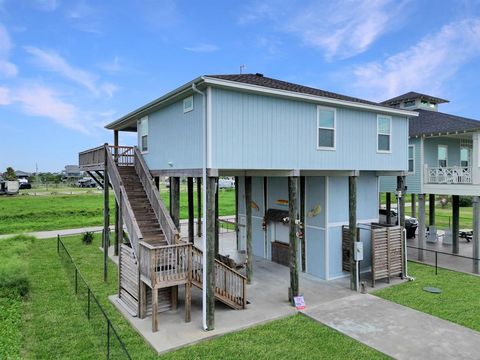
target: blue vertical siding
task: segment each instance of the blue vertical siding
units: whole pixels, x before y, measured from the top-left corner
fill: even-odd
[[[434,167],[438,167],[438,145],[446,145],[448,148],[448,157],[447,166],[460,166],[460,140],[451,138],[440,137],[436,138],[427,138],[424,140],[425,162],[428,166]]]
[[[342,235],[341,231],[342,225],[348,225],[349,220],[348,207],[348,177],[329,177],[327,186],[328,190],[328,198],[327,202],[328,206],[328,254],[329,258],[328,277],[330,279],[344,275],[342,271]],[[378,177],[373,173],[361,173],[357,181],[357,222],[365,222],[378,221]],[[368,269],[371,265],[371,256],[370,235],[368,230],[361,230],[360,239],[364,245],[364,260],[361,264],[361,269]]]
[[[377,113],[337,107],[336,136],[336,151],[317,150],[317,105],[312,103],[212,88],[212,167],[230,169],[316,169],[407,170],[407,157],[406,150],[408,139],[408,120],[404,117],[392,117],[392,154],[377,153]]]
[[[202,146],[203,142],[202,133],[202,127],[203,105],[202,98],[198,95],[194,95],[194,110],[183,114],[183,100],[178,101],[150,114],[148,122],[149,134],[149,146],[148,153],[143,154],[147,164],[151,170],[170,169],[178,169],[201,168],[203,163],[202,160]]]
[[[409,145],[414,145],[414,156],[415,160],[414,173],[409,174],[406,178],[407,194],[418,194],[422,192],[422,180],[423,182],[422,174],[423,168],[421,152],[421,145],[422,139],[418,138],[413,138],[409,140]],[[394,176],[387,177],[380,177],[380,192],[395,192],[397,185],[397,178]]]

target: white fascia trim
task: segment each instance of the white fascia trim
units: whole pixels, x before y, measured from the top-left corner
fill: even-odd
[[[343,100],[334,99],[326,97],[312,95],[276,89],[268,88],[262,86],[254,85],[232,81],[216,79],[217,78],[203,77],[204,82],[208,84],[256,92],[305,100],[329,104],[337,106],[342,106],[374,111],[383,113],[414,117],[418,116],[417,112],[398,109],[390,109],[386,107],[378,105],[373,105]]]

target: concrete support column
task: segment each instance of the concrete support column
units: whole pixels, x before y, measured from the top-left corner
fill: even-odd
[[[289,257],[290,277],[289,300],[294,306],[294,297],[299,296],[299,285],[298,262],[297,258],[298,250],[297,225],[298,215],[297,202],[297,198],[299,191],[299,176],[288,177],[289,205]]]
[[[386,194],[386,224],[390,225],[391,223],[391,194],[392,193],[388,192]]]
[[[206,272],[206,283],[204,284],[206,292],[206,320],[207,330],[214,330],[215,326],[215,295],[214,291],[215,287],[215,215],[216,177],[207,177],[207,182],[206,186],[207,190],[206,199],[206,249],[202,249],[206,252],[206,263],[204,268]]]
[[[244,188],[245,198],[246,222],[246,242],[247,262],[246,267],[247,283],[250,284],[253,276],[253,256],[252,233],[252,179],[250,176],[246,176],[244,182],[245,190]]]
[[[425,235],[426,237],[426,226],[425,222],[426,218],[425,205],[425,194],[419,194],[418,197],[419,207],[418,230],[418,247],[421,248],[425,248],[426,242]],[[424,251],[422,250],[418,250],[418,259],[419,261],[423,261],[424,257]]]
[[[473,196],[472,203],[473,201],[473,235],[472,239],[473,251],[472,257],[476,259],[480,259],[480,196]],[[479,275],[480,271],[480,260],[473,260],[473,272]]]
[[[457,195],[452,195],[452,247],[452,251],[455,255],[459,253],[459,196]]]
[[[349,223],[350,245],[350,286],[351,290],[358,291],[358,276],[356,262],[354,258],[355,247],[355,243],[359,240],[357,236],[357,176],[349,176]],[[388,209],[387,212],[388,215]]]

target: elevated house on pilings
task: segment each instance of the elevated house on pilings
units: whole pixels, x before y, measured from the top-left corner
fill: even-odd
[[[290,300],[301,293],[300,271],[327,280],[349,276],[353,291],[358,287],[358,271],[368,271],[372,266],[369,224],[378,222],[378,197],[379,175],[398,176],[401,184],[408,168],[408,119],[417,113],[265,77],[261,74],[201,76],[106,126],[114,132],[114,143],[80,153],[80,165],[83,170],[102,175],[113,188],[117,204],[116,236],[119,249],[119,298],[132,313],[141,317],[151,314],[153,327],[156,331],[158,311],[176,307],[178,286],[185,286],[186,320],[190,319],[191,285],[203,290],[203,325],[206,330],[214,328],[215,299],[235,309],[244,309],[247,303],[248,283],[255,278],[254,256],[284,264],[290,268],[290,285],[285,294]],[[237,250],[246,252],[246,269],[240,272],[232,268],[219,254],[218,225],[218,179],[223,176],[235,177],[237,205]],[[179,177],[188,178],[189,208],[189,235],[185,242],[179,237]],[[201,246],[194,244],[193,179],[200,185],[202,212]],[[166,210],[155,184],[163,176],[170,177],[170,209]],[[138,146],[133,148],[118,146],[119,131],[137,132]],[[360,252],[359,239],[363,244],[363,262],[355,262],[354,250]],[[127,228],[128,239],[121,238],[123,223]],[[401,256],[399,237],[395,256]],[[376,252],[376,256],[388,257],[387,253]]]
[[[444,243],[452,244],[452,253],[459,253],[459,195],[474,196],[474,224],[477,228],[474,232],[473,258],[480,258],[480,247],[479,238],[480,210],[478,205],[480,192],[480,121],[445,113],[439,111],[439,105],[449,101],[439,98],[414,92],[409,92],[381,103],[401,109],[413,110],[418,113],[418,117],[410,118],[408,155],[409,167],[406,180],[407,194],[411,193],[413,216],[417,216],[416,211],[417,197],[418,195],[419,221],[418,243],[420,247],[425,248],[426,241],[437,242],[435,219],[435,195],[452,195],[452,226],[451,235],[443,237]],[[394,177],[382,178],[380,190],[387,193],[387,205],[392,193],[396,191],[396,185]],[[429,197],[429,220],[425,220],[425,206],[427,193]],[[426,226],[430,228],[427,240],[425,233]],[[419,258],[423,258],[423,253],[419,251]]]

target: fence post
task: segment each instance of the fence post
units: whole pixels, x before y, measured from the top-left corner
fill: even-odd
[[[78,294],[78,271],[75,265],[75,294]]]
[[[59,254],[60,246],[60,236],[61,235],[57,234],[57,254]]]
[[[439,252],[435,251],[435,275],[439,274],[438,273],[438,253]]]
[[[107,359],[111,358],[110,357],[110,321],[107,317]]]
[[[90,321],[90,303],[91,299],[90,301],[91,292],[90,287],[87,286],[88,291],[87,302],[87,317]]]

